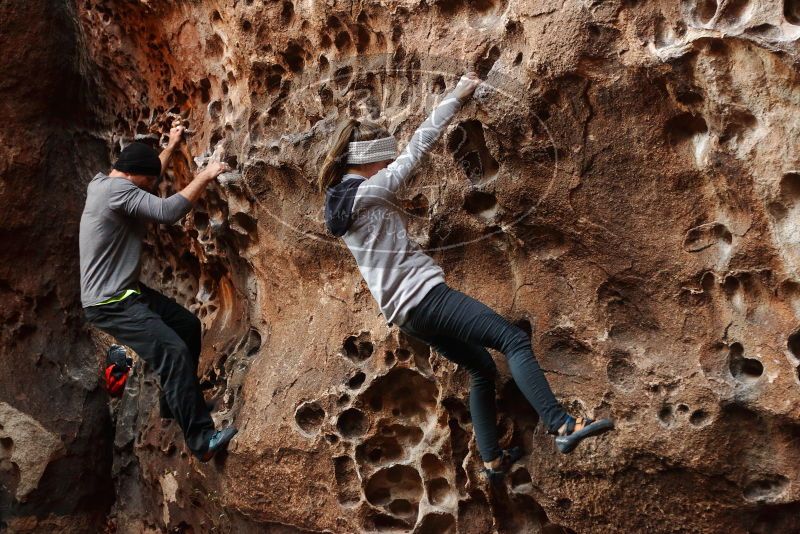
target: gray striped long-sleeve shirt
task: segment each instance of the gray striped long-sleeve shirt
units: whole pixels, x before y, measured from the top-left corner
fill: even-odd
[[[444,281],[444,272],[431,257],[424,253],[416,242],[408,237],[407,222],[395,196],[396,192],[411,176],[425,154],[431,149],[462,105],[461,100],[451,92],[441,101],[413,135],[408,144],[395,161],[368,179],[352,174],[345,175],[341,183],[328,191],[329,200],[342,193],[342,189],[355,186],[354,180],[359,180],[348,223],[349,227],[342,237],[355,258],[362,275],[388,323],[401,325],[406,321],[409,311],[421,301],[431,288]]]
[[[88,184],[86,203],[81,217],[79,234],[81,298],[83,307],[99,304],[126,289],[135,288],[139,279],[141,259],[141,242],[146,232],[145,221],[171,224],[179,220],[192,208],[192,203],[184,196],[176,193],[165,199],[148,193],[125,178],[112,177],[99,173]]]

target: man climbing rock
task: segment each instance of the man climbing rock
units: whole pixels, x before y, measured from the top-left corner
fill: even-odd
[[[201,324],[198,318],[173,300],[139,282],[142,240],[146,232],[145,222],[172,224],[180,220],[192,207],[210,182],[229,168],[224,163],[212,162],[179,192],[166,198],[151,194],[176,147],[182,142],[183,127],[177,126],[170,130],[168,146],[159,154],[144,143],[131,143],[123,149],[109,174],[98,173],[89,183],[86,202],[80,223],[81,300],[88,321],[131,348],[158,373],[162,390],[161,414],[165,417],[174,417],[183,431],[186,444],[201,461],[208,461],[219,451],[224,449],[237,431],[233,426],[216,431],[200,389],[196,374],[201,345]]]

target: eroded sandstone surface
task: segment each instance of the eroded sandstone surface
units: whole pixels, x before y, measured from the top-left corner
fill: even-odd
[[[11,503],[24,479],[0,427],[0,468],[11,529],[40,531],[48,521],[108,515],[116,532],[517,532],[800,532],[800,205],[800,1],[790,0],[513,2],[508,0],[268,1],[79,0],[49,12],[49,2],[5,3],[2,38],[11,81],[1,85],[5,115],[2,172],[4,332],[0,399],[57,437],[66,449],[53,449],[39,484],[64,484],[63,454],[116,489],[114,505],[25,492],[39,507]],[[450,285],[477,297],[532,333],[537,355],[560,399],[575,412],[616,418],[617,430],[562,457],[540,427],[496,353],[502,443],[523,445],[527,453],[502,487],[492,490],[482,481],[466,402],[468,376],[448,361],[384,323],[347,249],[326,233],[314,180],[336,120],[348,114],[381,117],[403,143],[459,76],[473,67],[488,81],[458,116],[403,196],[413,235],[444,266]],[[192,166],[217,155],[235,166],[180,224],[151,228],[144,279],[196,312],[205,323],[201,378],[219,424],[235,424],[241,429],[227,457],[206,466],[189,459],[177,427],[159,420],[155,376],[139,364],[114,414],[114,440],[81,442],[67,431],[106,434],[111,424],[92,376],[105,339],[82,325],[77,293],[77,224],[87,181],[110,162],[122,142],[135,138],[155,144],[176,116],[189,126],[188,149],[161,188],[166,195],[186,184]],[[52,20],[21,32],[18,23],[49,16]]]

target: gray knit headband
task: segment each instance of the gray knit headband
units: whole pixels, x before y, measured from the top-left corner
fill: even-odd
[[[397,143],[395,138],[391,136],[378,139],[366,141],[349,142],[348,147],[347,164],[361,164],[377,162],[397,158]]]

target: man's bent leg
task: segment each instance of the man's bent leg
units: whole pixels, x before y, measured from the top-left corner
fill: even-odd
[[[197,371],[201,349],[201,340],[202,326],[200,320],[195,315],[172,299],[139,282],[142,293],[149,308],[159,315],[166,325],[173,329],[186,344],[192,357],[195,375]],[[166,400],[163,390],[159,400],[160,417],[168,419],[174,418]]]
[[[86,317],[91,323],[112,336],[119,342],[130,347],[157,372],[167,403],[182,429],[188,447],[198,456],[203,454],[214,431],[214,425],[199,388],[189,348],[176,332],[164,323],[160,316],[148,307],[140,295],[134,295],[120,302],[85,308]]]
[[[175,331],[186,344],[192,357],[195,367],[198,363],[201,350],[201,337],[202,327],[200,319],[173,299],[166,296],[140,283],[141,289],[149,308],[159,315],[165,324]]]

